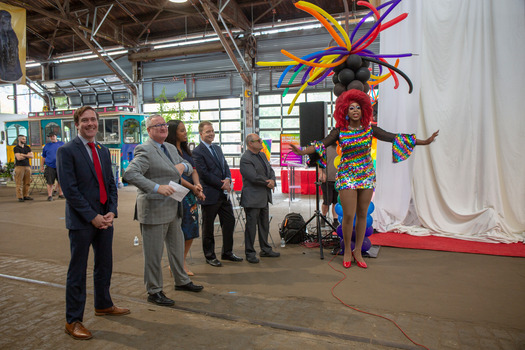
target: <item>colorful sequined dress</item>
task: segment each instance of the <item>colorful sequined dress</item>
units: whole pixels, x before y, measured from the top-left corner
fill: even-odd
[[[400,134],[396,135],[385,131],[378,127],[370,126],[367,128],[358,130],[342,129],[334,129],[325,139],[314,144],[317,152],[321,157],[321,164],[325,158],[325,148],[338,140],[341,147],[342,154],[336,177],[336,190],[349,189],[371,189],[375,188],[376,177],[371,154],[372,137],[375,137],[382,141],[393,143],[393,161],[398,162],[406,159],[410,156],[416,140],[415,135]]]

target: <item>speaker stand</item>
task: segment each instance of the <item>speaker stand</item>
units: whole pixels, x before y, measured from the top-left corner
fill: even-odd
[[[300,232],[307,227],[310,222],[315,219],[316,223],[317,238],[320,248],[320,259],[324,259],[323,244],[323,237],[321,233],[321,219],[327,224],[334,230],[330,232],[336,231],[336,229],[322,213],[321,213],[319,205],[320,199],[319,190],[321,182],[319,180],[319,166],[316,162],[316,179],[315,183],[316,187],[316,209],[314,213],[310,219],[297,231]]]

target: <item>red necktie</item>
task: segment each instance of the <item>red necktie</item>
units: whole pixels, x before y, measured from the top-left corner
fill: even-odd
[[[90,148],[91,148],[93,159],[95,170],[96,172],[99,185],[100,197],[100,203],[105,204],[107,200],[107,195],[104,183],[101,166],[97,152],[95,148],[95,144],[93,142],[89,142],[87,143]]]

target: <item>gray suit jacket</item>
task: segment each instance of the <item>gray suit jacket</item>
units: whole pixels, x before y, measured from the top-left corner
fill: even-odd
[[[163,185],[167,185],[171,180],[179,184],[181,176],[174,165],[159,147],[158,148],[151,139],[145,143],[137,146],[134,151],[134,157],[127,168],[123,178],[127,182],[137,187],[137,196],[134,219],[143,224],[165,224],[174,220],[177,216],[181,217],[182,213],[178,202],[172,198],[153,192],[156,184]],[[181,163],[185,163],[189,169],[185,174],[189,176],[193,171],[192,165],[181,157],[178,153],[175,146],[168,143],[164,143],[171,157],[176,164]]]
[[[268,188],[266,180],[271,179],[275,181],[275,173],[268,161],[265,155],[261,153],[265,166],[261,162],[258,158],[258,155],[253,153],[248,149],[241,157],[240,166],[240,170],[242,177],[243,185],[241,195],[241,206],[248,208],[262,208],[267,207],[268,203],[272,203],[272,196],[271,189]]]

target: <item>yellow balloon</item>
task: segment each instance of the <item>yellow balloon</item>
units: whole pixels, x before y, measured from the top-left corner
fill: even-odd
[[[334,161],[334,165],[337,169],[339,165],[341,160],[341,155],[340,157],[339,155],[335,157]]]

